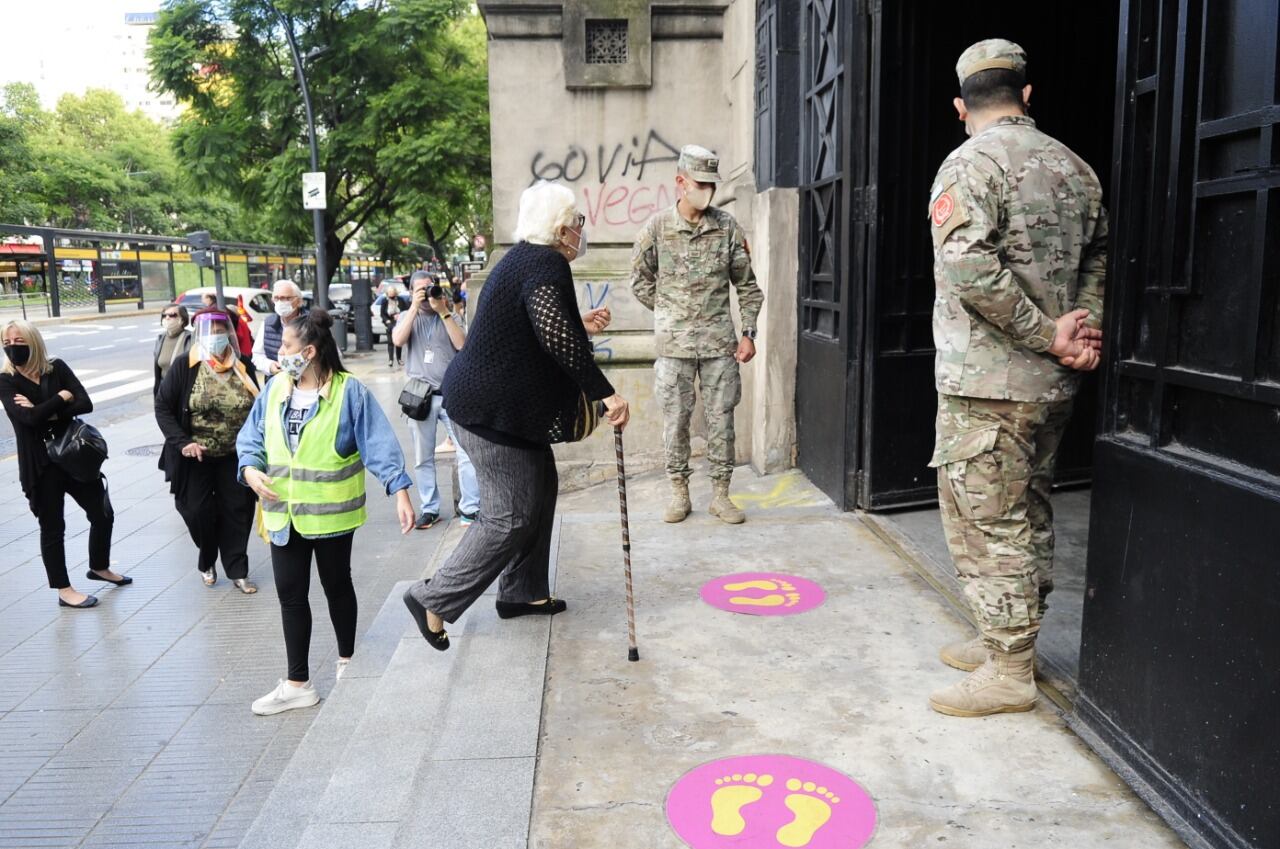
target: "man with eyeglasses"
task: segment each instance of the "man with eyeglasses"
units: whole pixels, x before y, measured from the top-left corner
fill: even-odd
[[[259,371],[269,377],[279,372],[281,367],[277,360],[284,326],[305,314],[301,290],[295,283],[287,279],[278,279],[273,288],[273,298],[275,314],[267,317],[262,331],[254,343],[252,355],[253,364]]]

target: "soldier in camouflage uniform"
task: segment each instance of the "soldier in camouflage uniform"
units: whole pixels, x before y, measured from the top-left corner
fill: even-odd
[[[1097,367],[1101,342],[1100,321],[1106,265],[1107,221],[1099,182],[1091,168],[1064,145],[1039,131],[1024,110],[1032,89],[1025,85],[1026,57],[1020,46],[997,38],[975,44],[963,53],[957,65],[962,97],[954,102],[971,138],[945,159],[932,186],[929,214],[935,254],[936,295],[933,318],[936,388],[939,394],[935,451],[930,465],[937,468],[941,513],[948,544],[982,636],[943,648],[943,661],[972,674],[929,697],[933,709],[962,717],[1032,709],[1036,698],[1033,671],[1034,645],[1052,581],[1053,537],[1050,493],[1055,457],[1083,372]]]
[[[695,400],[695,377],[700,381],[708,433],[707,448],[714,494],[710,512],[731,525],[744,522],[744,513],[729,499],[729,486],[735,461],[734,410],[741,397],[739,366],[755,357],[756,321],[764,300],[751,267],[747,241],[739,224],[729,213],[709,205],[719,178],[717,157],[704,147],[686,146],[679,156],[676,181],[677,204],[654,215],[638,234],[633,253],[632,289],[639,301],[655,313],[655,394],[663,409],[666,467],[672,488],[672,500],[663,518],[668,522],[681,522],[692,510],[688,489],[690,445],[689,426]],[[741,336],[736,333],[730,311],[730,285],[737,290],[743,328]]]

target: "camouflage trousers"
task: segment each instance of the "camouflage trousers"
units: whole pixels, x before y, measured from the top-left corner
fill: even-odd
[[[735,458],[734,410],[741,398],[741,384],[738,364],[733,356],[692,359],[659,357],[655,360],[655,394],[663,412],[664,422],[663,435],[668,478],[688,480],[690,473],[690,424],[695,401],[695,377],[700,384],[707,430],[707,452],[712,480],[731,480]]]
[[[993,650],[1012,652],[1033,646],[1052,586],[1054,535],[1050,493],[1057,450],[1071,414],[1072,401],[1033,403],[939,395],[935,451],[930,465],[938,469],[938,489],[942,520],[948,547],[986,645]]]

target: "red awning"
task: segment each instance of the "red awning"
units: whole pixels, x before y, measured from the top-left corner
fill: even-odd
[[[41,256],[45,253],[42,246],[18,243],[6,243],[0,245],[0,255],[30,255]]]

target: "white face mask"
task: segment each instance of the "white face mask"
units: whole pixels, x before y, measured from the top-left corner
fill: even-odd
[[[165,331],[171,336],[176,336],[181,331],[183,327],[181,319],[176,317],[162,319],[162,325]]]
[[[581,231],[568,230],[567,232],[575,234],[578,238],[578,246],[575,252],[574,260],[580,258],[586,254],[588,249],[588,238],[584,227]]]
[[[693,208],[699,211],[703,211],[710,205],[714,192],[714,187],[696,187],[690,183],[686,183],[685,188],[685,199]]]
[[[278,301],[274,303],[274,310],[276,314],[282,318],[288,317],[296,311],[292,301]]]

